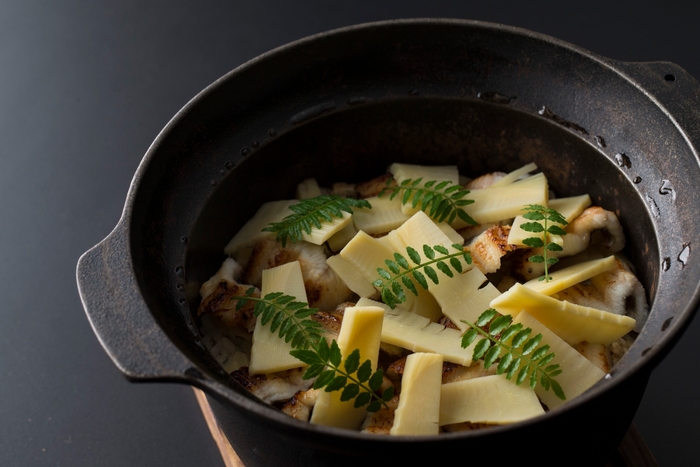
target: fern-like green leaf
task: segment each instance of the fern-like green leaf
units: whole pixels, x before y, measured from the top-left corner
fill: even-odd
[[[454,277],[455,271],[460,274],[462,270],[461,259],[465,260],[467,264],[471,264],[472,260],[468,250],[464,250],[458,243],[451,246],[455,251],[451,254],[445,246],[438,245],[431,247],[427,245],[422,246],[425,259],[413,248],[407,246],[406,253],[415,266],[410,266],[406,258],[398,253],[394,255],[394,261],[386,260],[387,269],[377,268],[379,278],[372,283],[379,291],[384,303],[393,309],[399,304],[405,302],[407,298],[404,288],[417,296],[418,290],[414,282],[427,291],[429,286],[427,279],[435,284],[439,284],[439,276],[433,265],[448,277]]]
[[[344,212],[352,214],[352,208],[371,208],[369,201],[330,195],[323,195],[303,200],[289,207],[294,213],[287,216],[280,222],[273,222],[262,230],[278,234],[276,238],[285,246],[287,241],[298,242],[303,239],[304,234],[309,235],[313,228],[320,229],[323,223],[332,222],[334,218],[341,218]]]
[[[535,263],[544,263],[544,274],[539,280],[548,282],[551,278],[548,267],[558,262],[558,258],[554,257],[548,257],[548,251],[562,251],[561,246],[553,242],[547,242],[548,235],[566,235],[566,231],[561,227],[567,225],[565,218],[556,210],[537,204],[526,205],[523,210],[527,211],[522,217],[534,221],[521,224],[520,228],[526,231],[536,233],[542,233],[541,236],[525,238],[522,243],[532,248],[541,248],[544,253],[530,256],[528,260]]]
[[[462,207],[473,204],[474,200],[463,199],[470,192],[459,185],[454,184],[450,181],[443,181],[431,180],[421,184],[423,178],[414,179],[407,179],[396,185],[390,186],[392,179],[388,181],[386,187],[380,192],[379,197],[388,193],[392,201],[396,196],[401,195],[401,203],[405,205],[409,204],[414,208],[418,207],[436,221],[452,223],[457,216],[465,222],[471,225],[478,225]]]
[[[554,358],[556,354],[549,352],[550,347],[546,344],[541,345],[542,335],[538,334],[531,338],[532,329],[528,328],[523,329],[520,323],[512,324],[512,317],[508,315],[499,315],[494,309],[490,309],[481,314],[475,323],[464,321],[470,328],[464,335],[462,339],[462,347],[466,348],[480,337],[473,350],[473,361],[484,358],[484,367],[488,368],[497,362],[496,373],[505,375],[508,380],[515,378],[515,384],[520,385],[527,380],[531,389],[535,388],[538,383],[546,390],[552,390],[559,399],[565,400],[565,394],[561,387],[554,378],[562,372],[559,364],[549,365]]]

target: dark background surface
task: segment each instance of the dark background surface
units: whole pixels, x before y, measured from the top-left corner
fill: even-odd
[[[159,1],[141,2],[4,0],[0,5],[0,203],[0,294],[0,466],[156,466],[223,465],[189,387],[170,384],[128,384],[101,348],[83,312],[74,280],[77,257],[108,234],[119,218],[131,177],[148,146],[168,120],[195,94],[223,74],[263,52],[308,35],[356,23],[396,18],[445,17],[483,20],[527,28],[560,38],[610,58],[633,61],[672,60],[700,79],[700,2],[552,2],[439,0],[336,3],[319,1]],[[661,466],[700,465],[696,424],[700,415],[698,366],[700,323],[696,318],[677,346],[654,372],[635,422]]]

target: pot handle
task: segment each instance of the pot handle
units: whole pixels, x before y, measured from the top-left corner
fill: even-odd
[[[193,365],[164,332],[149,310],[139,290],[135,275],[129,259],[126,230],[121,222],[108,237],[81,256],[77,266],[77,280],[79,293],[88,318],[95,333],[105,350],[118,368],[128,379],[136,381],[151,380],[162,380],[192,383],[190,376]]]
[[[697,124],[700,119],[700,82],[680,66],[671,62],[628,62],[614,61],[614,68],[621,70],[622,74],[646,94],[650,95],[672,120],[674,120],[678,128],[683,130],[696,151],[700,150],[700,128]]]

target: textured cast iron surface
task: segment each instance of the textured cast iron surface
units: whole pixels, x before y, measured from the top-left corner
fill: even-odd
[[[650,371],[680,335],[697,306],[700,271],[693,251],[700,239],[694,184],[700,177],[696,152],[700,138],[700,86],[678,66],[667,63],[631,64],[610,61],[558,41],[525,31],[476,22],[431,20],[394,22],[347,29],[301,41],[256,59],[218,81],[184,108],[157,138],[137,172],[119,228],[81,259],[79,270],[80,292],[94,328],[111,357],[130,378],[178,380],[204,388],[222,404],[213,406],[234,447],[247,465],[309,465],[321,446],[329,455],[373,457],[377,449],[397,460],[436,445],[457,444],[464,449],[494,436],[523,437],[576,432],[594,421],[600,430],[596,443],[585,442],[586,460],[600,459],[620,441],[634,414]],[[627,254],[632,258],[654,308],[644,332],[610,378],[564,408],[532,422],[479,434],[450,435],[428,440],[380,439],[302,424],[258,403],[220,368],[199,341],[191,310],[197,309],[199,285],[220,266],[224,244],[264,201],[290,197],[297,182],[314,175],[322,184],[340,180],[355,181],[378,175],[391,161],[459,165],[461,172],[474,175],[494,170],[509,170],[535,160],[560,196],[589,192],[594,200],[617,213],[628,235]],[[276,450],[255,445],[249,436],[268,438],[274,434],[294,448]],[[601,426],[596,416],[612,413],[612,419]]]

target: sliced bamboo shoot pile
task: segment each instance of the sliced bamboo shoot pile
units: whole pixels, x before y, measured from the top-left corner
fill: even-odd
[[[390,431],[390,435],[437,435],[439,431],[440,403],[443,358],[441,354],[427,353],[413,353],[407,357],[401,384],[401,389],[399,404],[395,412],[394,422]]]
[[[521,284],[515,284],[509,290],[492,301],[490,306],[502,314],[509,314],[515,317],[522,311],[526,311],[551,330],[571,345],[582,342],[610,344],[629,332],[635,327],[635,320],[627,316],[623,316],[592,308],[558,300],[531,289]]]
[[[349,262],[344,259],[339,255],[335,255],[328,258],[326,263],[347,286],[352,291],[361,297],[372,297],[378,295],[378,293],[372,284]]]
[[[548,184],[545,175],[540,173],[522,180],[500,187],[472,190],[467,197],[475,202],[464,207],[464,211],[472,217],[477,223],[481,224],[515,218],[522,213],[523,206],[529,204],[548,205]],[[457,217],[452,226],[457,229],[468,226]]]
[[[269,323],[263,326],[258,318],[253,332],[249,373],[252,375],[272,373],[304,366],[300,361],[289,354],[292,349],[291,344],[286,342],[275,333],[270,332]],[[307,302],[307,298],[300,266],[298,260],[271,269],[263,270],[262,279],[261,298],[272,292],[278,292],[295,297],[296,301]]]
[[[399,197],[395,197],[392,201],[388,195],[380,197],[377,196],[366,199],[372,205],[372,209],[361,208],[353,209],[353,221],[357,230],[361,230],[369,234],[374,234],[385,233],[397,228],[409,219],[408,215],[404,214],[401,208],[401,202]]]
[[[362,298],[357,302],[358,306],[379,306],[385,310],[381,341],[393,345],[416,352],[440,353],[446,361],[466,366],[471,365],[475,342],[465,349],[461,347],[462,333],[456,329],[448,328],[416,314],[396,309],[392,310],[385,304]]]
[[[560,400],[551,390],[547,391],[538,383],[535,389],[536,394],[549,409],[553,409],[581,394],[605,376],[605,372],[585,357],[527,312],[523,312],[513,319],[513,323],[520,323],[525,327],[531,328],[533,337],[540,333],[543,337],[541,343],[550,345],[549,351],[556,354],[550,364],[559,364],[562,371],[555,379],[560,384],[567,400]],[[527,386],[529,379],[521,384]]]
[[[558,270],[549,274],[552,279],[548,282],[537,279],[533,279],[523,284],[524,286],[541,293],[550,296],[558,292],[595,276],[611,269],[616,266],[616,260],[614,256],[610,256],[603,258],[584,262]]]
[[[343,321],[337,342],[344,359],[357,348],[360,353],[360,362],[370,359],[373,371],[377,370],[377,365],[384,312],[382,308],[373,306],[361,307],[355,307],[345,308]],[[310,422],[316,424],[357,430],[366,416],[366,407],[355,408],[353,401],[340,401],[342,391],[328,392],[320,392],[311,417]]]
[[[450,279],[441,281],[438,285],[433,285],[430,290],[440,306],[443,314],[464,332],[469,328],[462,320],[474,323],[483,312],[490,307],[490,302],[500,295],[498,289],[490,283],[486,277],[479,269],[474,268],[463,274],[458,275]]]
[[[236,234],[229,242],[224,249],[225,253],[231,255],[243,248],[250,247],[265,239],[274,238],[275,234],[272,232],[263,232],[263,229],[273,222],[280,222],[285,217],[294,213],[288,207],[299,202],[295,200],[282,200],[265,203],[260,207],[256,213]]]
[[[544,414],[544,411],[535,393],[526,385],[518,385],[506,379],[504,375],[491,375],[442,385],[440,407],[440,426],[466,422],[478,423],[503,424],[518,422]]]

